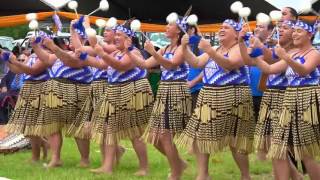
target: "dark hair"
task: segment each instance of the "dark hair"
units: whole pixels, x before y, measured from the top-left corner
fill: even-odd
[[[61,37],[54,37],[53,40],[54,44],[58,46],[60,48],[64,50],[68,49],[67,48],[67,45],[65,41],[65,38]]]
[[[200,54],[200,51],[198,45],[199,44],[196,45],[193,47],[192,48],[193,53],[197,56],[201,55]],[[198,28],[197,27],[192,25],[188,25],[187,27],[187,31],[191,29],[194,29],[195,31],[194,33],[197,37],[198,35]]]
[[[17,45],[13,47],[12,52],[15,56],[16,56],[20,55],[23,50],[22,49],[19,45]]]
[[[269,23],[267,27],[268,30],[271,31],[274,29],[274,25],[271,23]]]
[[[294,16],[295,19],[293,20],[297,20],[299,15],[298,13],[294,8],[290,7],[284,7],[290,10],[289,11],[293,18]]]

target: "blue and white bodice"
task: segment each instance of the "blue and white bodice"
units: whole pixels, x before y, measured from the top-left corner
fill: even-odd
[[[280,73],[278,74],[270,74],[268,77],[267,83],[267,87],[272,88],[278,87],[279,88],[284,88],[288,86],[288,80],[285,75],[285,73]],[[272,49],[272,59],[276,61],[279,57],[276,56],[275,51],[276,50]]]
[[[161,80],[165,81],[176,80],[182,80],[186,81],[188,77],[189,69],[189,65],[185,62],[184,62],[177,67],[178,68],[172,69],[167,69],[162,66],[161,67]],[[167,52],[162,56],[165,58],[169,61],[173,59],[174,53],[172,52]]]
[[[45,81],[49,79],[50,78],[47,70],[45,70],[39,74],[35,75],[31,75],[27,74],[24,75],[24,80],[37,81]],[[32,54],[29,58],[27,64],[30,68],[31,67],[37,62],[35,61],[39,61],[38,57],[34,54]]]
[[[91,83],[91,82],[93,79],[93,75],[91,70],[90,67],[74,68],[67,66],[59,59],[57,59],[53,65],[53,66],[48,69],[50,77],[50,78],[55,79],[65,79],[78,82],[79,83]]]
[[[248,85],[250,82],[249,74],[249,70],[248,66],[243,66],[238,69],[233,70],[229,71],[224,69],[217,64],[214,60],[210,59],[209,59],[204,69],[203,83],[207,85],[221,86],[228,85]],[[225,57],[228,57],[228,54],[226,54]]]
[[[316,67],[311,73],[305,76],[301,76],[297,73],[289,66],[286,71],[285,76],[287,77],[288,81],[288,86],[306,86],[319,85],[320,79],[320,67]],[[305,64],[305,60],[304,56],[298,56],[294,58],[295,61],[301,64]]]
[[[93,75],[93,80],[101,80],[99,79],[107,80],[108,78],[108,74],[107,69],[101,69],[93,67],[90,67]],[[96,58],[97,61],[101,61],[102,60],[98,55]]]
[[[109,65],[107,70],[108,78],[108,83],[120,83],[127,82],[136,81],[140,79],[145,78],[147,74],[147,70],[136,67],[135,67],[132,69],[125,71],[120,71],[110,66]],[[122,60],[123,55],[117,55],[116,53],[115,58],[120,61]]]

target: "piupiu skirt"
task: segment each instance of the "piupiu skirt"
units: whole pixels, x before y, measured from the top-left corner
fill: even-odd
[[[212,154],[221,151],[229,145],[229,135],[226,130],[230,125],[232,113],[232,107],[234,90],[233,86],[222,86],[218,87],[212,86],[204,86],[200,91],[195,109],[192,116],[189,121],[186,128],[183,132],[176,140],[177,145],[184,148],[191,149],[193,145],[197,145],[198,148],[201,153],[207,153]]]
[[[144,110],[147,109],[149,103],[152,103],[152,97],[149,97],[150,94],[152,96],[150,87],[142,87],[143,83],[146,86],[144,78],[135,82],[130,82],[110,84],[108,85],[105,93],[99,100],[95,109],[94,110],[91,122],[92,124],[92,138],[97,142],[102,143],[104,142],[109,145],[113,145],[117,144],[121,140],[127,138],[131,139],[139,137],[143,134],[147,122],[144,118],[148,116]],[[137,110],[141,110],[141,112],[137,113]],[[146,91],[146,88],[150,90]],[[143,117],[141,120],[139,117]]]
[[[160,81],[159,89],[158,89],[156,97],[151,114],[149,123],[144,134],[143,138],[149,142],[153,144],[157,141],[161,133],[169,132],[173,135],[178,135],[182,133],[186,126],[188,122],[191,115],[191,107],[192,101],[190,93],[185,81]]]
[[[85,102],[82,107],[76,118],[76,119],[72,124],[68,130],[66,134],[67,136],[71,136],[82,139],[90,139],[91,137],[90,128],[91,130],[91,120],[93,112],[97,104],[97,103],[101,96],[103,96],[106,91],[107,87],[107,81],[106,79],[102,79],[100,80],[96,80],[91,82],[89,89],[89,93],[87,97],[86,98]]]
[[[271,136],[273,129],[272,127],[274,123],[279,121],[280,113],[280,111],[282,107],[283,96],[285,91],[284,89],[274,88],[268,88],[264,93],[262,99],[260,107],[260,110],[257,123],[256,125],[254,139],[254,146],[257,151],[269,152],[267,151],[269,151]]]
[[[41,93],[44,86],[45,81],[34,81],[26,80],[20,90],[18,98],[16,103],[15,108],[6,127],[6,130],[10,133],[24,134],[25,136],[29,136],[36,135],[37,125],[37,119],[39,115],[39,111],[42,94]]]
[[[72,81],[65,79],[51,79],[46,81],[43,94],[43,97],[40,108],[39,116],[37,120],[36,135],[41,136],[49,136],[55,133],[59,132],[65,128],[67,130],[76,118],[78,113],[81,109],[84,103],[86,98],[89,94],[89,84],[83,84],[78,82]]]
[[[249,86],[245,85],[235,85],[234,88],[234,96],[233,94],[234,101],[232,105],[232,112],[233,116],[229,125],[228,130],[229,135],[230,139],[230,146],[240,153],[249,153],[253,151],[253,145],[255,126],[255,121],[253,109],[253,104],[251,92]]]
[[[320,86],[305,86],[303,87],[287,87],[283,99],[283,104],[281,109],[279,121],[273,124],[273,131],[271,141],[271,146],[269,152],[267,156],[273,159],[287,159],[287,152],[291,153],[296,160],[300,160],[307,156],[315,158],[320,155],[320,138],[319,115],[319,108]]]

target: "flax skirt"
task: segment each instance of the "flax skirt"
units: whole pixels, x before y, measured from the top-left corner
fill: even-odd
[[[95,109],[94,110],[91,121],[92,125],[92,138],[97,142],[101,143],[105,143],[109,145],[113,145],[117,144],[121,140],[127,138],[131,139],[139,137],[143,134],[145,127],[148,122],[149,116],[150,106],[152,106],[152,91],[148,82],[146,79],[141,79],[135,82],[131,82],[112,84],[108,85],[105,93],[99,100]]]
[[[306,86],[304,87],[289,87],[285,90],[283,101],[283,105],[281,109],[279,121],[273,125],[273,131],[271,141],[271,146],[269,151],[268,156],[273,159],[286,159],[289,151],[296,160],[300,160],[307,156],[315,158],[320,155],[320,137],[319,114],[320,110],[319,108],[320,86]]]
[[[149,123],[144,134],[143,138],[149,142],[153,144],[157,141],[161,133],[169,132],[173,135],[177,134],[181,134],[188,122],[189,118],[191,114],[191,107],[192,101],[190,93],[185,81],[160,81],[159,89],[158,89],[156,98],[153,107],[151,114]]]
[[[228,145],[229,135],[226,129],[230,127],[232,108],[234,90],[233,86],[223,86],[219,87],[209,86],[204,86],[201,90],[198,98],[194,112],[188,123],[186,128],[180,136],[176,140],[177,145],[184,148],[189,149],[196,145],[201,153],[205,153],[212,154],[223,150]]]
[[[83,84],[68,80],[64,79],[51,79],[45,82],[44,92],[42,94],[43,97],[40,108],[39,116],[37,120],[36,131],[36,135],[41,136],[49,136],[52,134],[59,132],[65,128],[68,129],[71,124],[72,124],[85,101],[85,100],[89,93],[89,84]]]
[[[28,136],[34,135],[37,133],[35,133],[37,125],[37,120],[39,113],[39,109],[42,95],[41,94],[45,82],[43,81],[25,81],[24,84],[20,90],[19,94],[14,111],[13,112],[7,125],[6,126],[6,130],[10,133],[25,134],[23,135]]]
[[[280,111],[282,107],[283,96],[285,91],[285,90],[277,88],[268,88],[264,93],[262,99],[260,107],[260,110],[257,123],[256,126],[254,138],[254,146],[257,151],[269,152],[267,151],[269,151],[271,134],[272,134],[273,130],[272,129],[274,122],[278,122],[279,121]]]

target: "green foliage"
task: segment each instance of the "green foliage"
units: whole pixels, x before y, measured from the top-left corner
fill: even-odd
[[[30,31],[28,27],[28,25],[20,25],[22,26],[8,27],[4,28],[0,28],[0,36],[6,36],[13,37],[15,39],[19,39],[24,38],[27,32]]]

